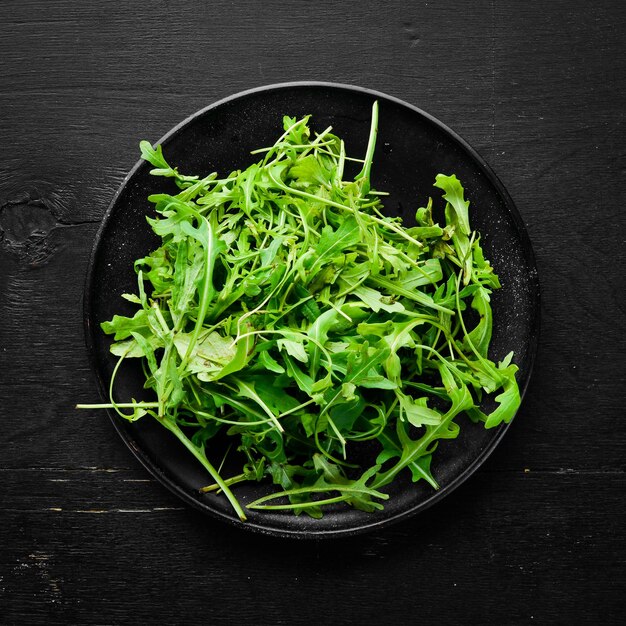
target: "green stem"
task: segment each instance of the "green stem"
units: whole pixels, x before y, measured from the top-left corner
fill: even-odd
[[[288,496],[315,493],[326,493],[330,491],[337,491],[348,496],[355,495],[368,495],[385,500],[389,499],[389,495],[370,488],[365,488],[353,487],[346,485],[330,485],[322,487],[311,487],[292,489],[270,494],[262,497],[251,503],[247,508],[252,508],[269,501]],[[308,503],[309,505],[318,503],[319,502]]]
[[[268,505],[258,504],[260,505],[250,504],[247,508],[255,510],[290,510],[301,509],[319,506],[346,501],[352,496],[350,495],[343,495],[312,502],[297,503],[280,505]]]
[[[208,460],[206,456],[198,447],[194,445],[173,420],[164,416],[160,421],[169,430],[174,434],[207,470],[215,481],[223,493],[225,494],[241,521],[246,521],[246,515],[232,492],[226,483]]]
[[[248,480],[252,480],[253,476],[247,473],[243,473],[231,477],[227,479],[223,479],[223,483],[229,486]],[[215,491],[218,492],[222,490],[221,486],[217,483],[216,483],[203,487],[199,491],[202,493],[206,493]]]
[[[370,175],[376,143],[378,128],[378,101],[374,101],[372,108],[371,125],[367,149],[363,167],[360,173],[354,178],[357,180],[364,179],[363,191],[366,195],[369,191]]]
[[[78,404],[74,407],[77,409],[92,409],[123,408],[158,408],[159,404],[158,402],[140,402],[134,403],[111,403],[89,404]]]

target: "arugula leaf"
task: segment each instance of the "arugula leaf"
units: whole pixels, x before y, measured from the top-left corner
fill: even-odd
[[[351,217],[343,221],[338,230],[333,230],[331,226],[324,227],[319,243],[314,249],[314,256],[308,258],[304,263],[308,276],[314,276],[322,265],[332,260],[346,250],[360,242],[361,234],[359,227],[355,219]]]
[[[394,313],[403,311],[406,309],[401,302],[395,301],[389,296],[385,296],[380,292],[374,289],[362,285],[352,291],[352,293],[376,313],[382,310],[386,311],[388,313]]]
[[[468,237],[471,233],[468,211],[470,203],[464,200],[464,190],[459,180],[455,175],[448,176],[441,174],[437,174],[434,186],[446,191],[443,196],[448,202],[456,214],[456,219],[460,232]]]

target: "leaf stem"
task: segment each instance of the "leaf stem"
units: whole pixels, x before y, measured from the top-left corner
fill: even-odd
[[[238,501],[225,482],[209,461],[205,454],[196,446],[194,445],[178,426],[175,421],[168,417],[164,417],[159,421],[167,428],[171,431],[208,471],[219,487],[228,499],[241,521],[246,521],[246,516]]]

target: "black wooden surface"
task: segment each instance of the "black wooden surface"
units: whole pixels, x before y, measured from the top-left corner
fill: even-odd
[[[624,109],[626,6],[622,1],[525,3],[515,1],[383,2],[94,2],[4,0],[0,5],[0,311],[0,624],[70,623],[353,624],[366,623],[621,624],[625,605],[624,505],[626,433],[625,287],[626,243]],[[187,115],[220,98],[256,85],[306,79],[354,83],[396,95],[434,114],[466,138],[492,165],[518,205],[535,247],[542,286],[542,332],[535,373],[520,413],[496,452],[469,482],[428,512],[384,531],[320,544],[268,539],[224,526],[184,506],[145,472],[122,444],[104,413],[74,411],[74,403],[97,400],[84,346],[82,324],[83,283],[93,239],[111,197],[138,156],[138,139],[156,139]]]

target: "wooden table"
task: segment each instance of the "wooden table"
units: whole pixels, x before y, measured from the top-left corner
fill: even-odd
[[[427,2],[209,2],[123,2],[11,0],[0,3],[0,395],[2,414],[0,445],[0,623],[5,624],[371,624],[621,624],[624,608],[624,506],[626,431],[625,206],[624,109],[626,5],[622,1],[523,3],[514,0]],[[83,284],[94,236],[114,192],[138,157],[138,139],[156,139],[193,111],[237,91],[264,84],[301,79],[338,81],[379,89],[425,109],[459,132],[488,160],[515,199],[534,244],[542,287],[542,331],[535,372],[521,411],[497,451],[470,481],[426,513],[390,528],[355,538],[317,543],[264,538],[219,523],[182,504],[149,476],[124,446],[104,413],[74,411],[74,403],[96,400],[96,387],[87,359],[82,326]]]

